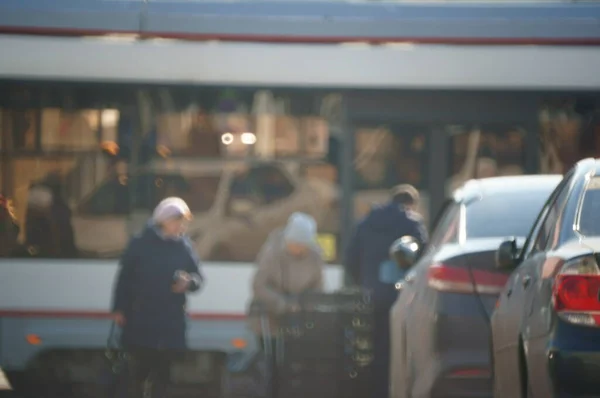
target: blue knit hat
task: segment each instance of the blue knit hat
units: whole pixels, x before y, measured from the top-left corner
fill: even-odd
[[[316,222],[313,217],[307,214],[299,212],[294,212],[289,218],[284,233],[284,239],[286,243],[296,243],[308,246],[313,244],[315,241],[317,230]]]

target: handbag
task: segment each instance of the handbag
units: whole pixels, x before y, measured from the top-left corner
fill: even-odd
[[[127,364],[127,354],[122,348],[120,344],[120,328],[113,322],[112,322],[104,354],[104,366],[99,378],[99,383],[104,396],[108,398],[126,398],[126,375],[128,367]]]

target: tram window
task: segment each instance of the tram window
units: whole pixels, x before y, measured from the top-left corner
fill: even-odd
[[[243,216],[248,214],[252,211],[259,205],[260,199],[256,191],[254,182],[248,178],[249,174],[247,170],[245,170],[236,174],[231,183],[229,195],[227,202],[226,214],[230,217]]]
[[[539,132],[540,152],[540,173],[556,173],[561,174],[567,171],[578,161],[587,157],[597,157],[600,152],[600,122],[597,115],[596,105],[582,98],[572,97],[547,98],[542,105],[539,115],[540,128]]]
[[[145,88],[117,85],[94,86],[88,85],[69,86],[58,83],[47,89],[35,83],[2,83],[0,92],[3,108],[0,124],[0,191],[14,203],[19,232],[18,243],[28,248],[27,223],[29,187],[53,174],[58,176],[61,186],[57,191],[64,203],[62,224],[71,229],[78,258],[118,258],[133,234],[138,233],[145,225],[155,205],[166,196],[181,196],[196,216],[190,227],[191,235],[202,259],[208,261],[253,261],[269,233],[284,225],[290,215],[300,210],[315,217],[319,231],[327,234],[327,247],[334,247],[339,241],[339,163],[326,161],[336,158],[330,151],[330,123],[315,106],[315,96],[304,91],[205,89],[190,87]],[[228,216],[231,199],[250,193],[256,202],[250,215],[261,228],[248,227],[246,218]],[[233,183],[227,167],[221,165],[230,164],[247,169],[247,181]],[[50,253],[35,251],[36,258],[72,256],[59,251]],[[337,252],[329,250],[327,261],[337,262]],[[51,209],[46,209],[46,217],[52,217]],[[25,94],[14,93],[24,87]],[[210,217],[198,217],[209,212]]]
[[[388,128],[359,128],[356,133],[354,166],[355,164],[355,181],[356,185],[354,218],[359,219],[365,215],[374,204],[386,202],[389,198],[389,189],[398,184],[408,183],[414,186],[419,190],[421,197],[419,205],[419,210],[427,220],[428,206],[427,184],[428,180],[427,141],[429,126],[398,125]]]
[[[129,239],[126,226],[129,212],[128,187],[127,181],[115,177],[115,155],[118,151],[116,126],[119,118],[118,111],[110,110],[112,118],[103,117],[104,109],[63,109],[58,106],[40,109],[34,106],[40,100],[31,92],[30,96],[20,96],[22,101],[32,100],[31,109],[3,109],[0,125],[0,138],[3,154],[0,158],[1,187],[0,192],[10,200],[14,207],[13,214],[20,231],[14,243],[15,249],[1,255],[12,257],[62,258],[85,257],[117,257]],[[46,98],[53,102],[57,98]]]
[[[304,174],[304,165],[325,162],[331,158],[329,143],[330,123],[321,115],[312,113],[313,100],[308,101],[305,94],[298,103],[302,106],[295,106],[295,93],[286,93],[281,96],[269,90],[214,90],[210,99],[197,93],[166,89],[153,97],[152,104],[157,108],[154,117],[157,133],[157,144],[169,148],[169,160],[165,163],[184,164],[188,167],[184,176],[192,191],[179,194],[189,203],[193,213],[212,211],[209,218],[190,227],[194,230],[193,237],[202,258],[208,261],[253,261],[270,232],[284,225],[290,215],[299,210],[315,216],[319,229],[333,236],[328,244],[336,243],[339,230],[339,212],[334,197],[339,188],[338,174],[338,164],[326,164],[330,170],[312,169],[310,176]],[[227,167],[220,170],[222,174],[210,181],[206,175],[195,183],[190,167],[197,162],[199,167],[213,170],[231,161],[239,174],[230,176]],[[320,183],[312,183],[308,180],[319,179]],[[223,196],[217,197],[217,192],[222,192]],[[194,97],[193,103],[185,102]],[[211,238],[206,238],[209,229]],[[327,261],[336,261],[333,256]],[[221,186],[226,181],[229,186]]]
[[[466,181],[473,178],[482,178],[506,175],[524,175],[526,154],[525,143],[526,132],[518,127],[509,126],[472,128],[464,126],[449,126],[447,132],[452,138],[450,149],[451,174],[447,186],[447,194],[458,188]]]

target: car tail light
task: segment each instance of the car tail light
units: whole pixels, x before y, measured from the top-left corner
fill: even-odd
[[[428,273],[428,285],[432,288],[439,291],[472,294],[476,293],[496,295],[501,293],[509,276],[502,274],[488,271],[473,269],[470,273],[468,268],[460,267],[454,267],[438,263],[430,266]]]
[[[586,256],[565,263],[554,280],[553,293],[552,299],[554,308],[560,318],[570,323],[591,326],[600,326],[600,270],[595,258],[591,256]]]

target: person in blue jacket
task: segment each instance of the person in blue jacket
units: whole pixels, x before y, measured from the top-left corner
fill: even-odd
[[[185,235],[185,228],[191,217],[191,213],[186,203],[181,198],[171,197],[161,201],[155,209],[151,220],[141,234],[132,238],[123,254],[114,292],[113,309],[115,323],[122,328],[121,343],[128,355],[125,386],[128,398],[143,398],[145,381],[151,381],[151,398],[166,398],[170,377],[170,368],[173,360],[186,349],[185,333],[186,327],[186,316],[185,311],[186,293],[198,291],[203,283],[203,278],[199,269],[199,260],[190,241]]]
[[[412,236],[423,245],[428,241],[428,235],[421,217],[414,211],[419,199],[418,191],[412,185],[404,184],[392,189],[390,202],[384,205],[373,208],[367,216],[359,222],[346,250],[346,258],[345,263],[346,271],[351,278],[353,283],[371,292],[375,309],[374,320],[374,359],[373,398],[388,398],[389,370],[389,312],[397,296],[394,283],[402,276],[394,272],[397,268],[390,258],[389,253],[390,246],[398,239],[407,235]]]

